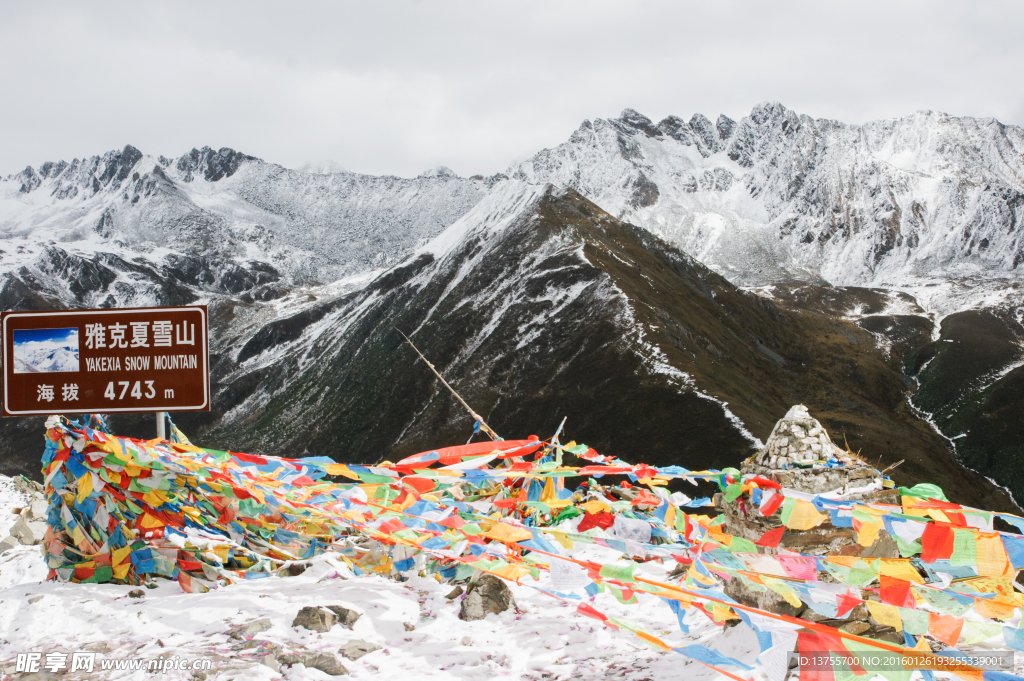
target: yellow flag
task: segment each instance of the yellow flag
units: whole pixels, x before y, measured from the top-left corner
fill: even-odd
[[[797,530],[809,530],[821,524],[829,517],[818,512],[810,502],[802,499],[797,499],[787,524],[787,528]]]
[[[142,518],[141,522],[141,526],[146,529],[150,529],[164,526],[165,523],[149,514],[145,513]]]
[[[866,601],[871,617],[884,626],[891,626],[901,632],[903,629],[903,624],[897,607],[890,605],[872,601]]]
[[[566,549],[571,550],[574,548],[574,543],[568,536],[563,533],[559,532],[555,532],[554,535],[557,541]]]
[[[78,487],[77,502],[80,504],[86,499],[93,490],[92,477],[91,473],[87,473],[78,479]]]
[[[976,545],[976,569],[980,576],[1002,577],[1008,573],[1009,566],[1006,552],[998,534],[994,533],[978,533]]]
[[[878,534],[884,524],[880,521],[862,522],[858,531],[857,541],[862,546],[868,547],[875,543],[878,537]]]
[[[493,527],[483,534],[483,536],[503,542],[510,543],[532,539],[533,536],[531,532],[525,529],[516,527],[506,523],[497,523]]]
[[[112,565],[116,566],[122,563],[132,551],[130,545],[119,549],[114,549],[111,551],[112,559]]]
[[[924,581],[920,574],[909,562],[907,559],[882,559],[880,564],[879,573],[884,576],[888,576],[915,583],[923,583]]]
[[[578,506],[591,514],[596,514],[602,512],[607,512],[611,510],[607,504],[598,500],[591,500]]]

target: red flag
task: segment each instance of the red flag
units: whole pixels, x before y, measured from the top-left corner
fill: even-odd
[[[608,618],[603,614],[592,607],[584,603],[580,603],[577,608],[577,612],[582,615],[596,619],[603,622],[607,623]],[[614,626],[616,625],[609,624],[609,626]]]
[[[951,558],[954,546],[954,538],[953,529],[949,526],[930,523],[925,526],[921,541],[922,545],[921,560],[926,563],[933,563],[937,560]]]
[[[421,494],[428,493],[436,489],[436,484],[434,481],[427,478],[407,476],[407,477],[402,478],[402,483],[410,486],[417,490]]]
[[[839,596],[837,600],[838,611],[837,614],[837,618],[842,618],[854,608],[862,602],[861,598],[856,597],[852,590],[848,590],[847,592]]]
[[[611,513],[600,512],[595,514],[586,513],[584,517],[580,522],[577,529],[578,532],[583,532],[588,529],[595,527],[599,527],[602,529],[609,529],[614,523],[615,518]]]
[[[755,543],[756,545],[764,547],[774,548],[778,547],[786,528],[784,526],[765,532]]]
[[[764,494],[760,510],[761,515],[767,517],[775,513],[782,505],[785,499],[784,495],[774,492],[771,492]]]
[[[935,613],[929,613],[929,628],[928,633],[935,638],[950,646],[955,646],[959,638],[963,624],[963,620],[949,615],[943,615]]]
[[[884,575],[879,576],[880,586],[879,596],[883,603],[900,607],[907,607],[912,608],[916,606],[916,602],[911,593],[911,582]]]

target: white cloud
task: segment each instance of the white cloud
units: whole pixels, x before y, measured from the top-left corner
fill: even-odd
[[[463,174],[500,172],[511,161],[565,140],[584,118],[615,116],[628,105],[656,119],[668,114],[742,117],[758,101],[777,100],[802,113],[858,123],[926,108],[1020,123],[1024,104],[1014,83],[1024,68],[1024,46],[1014,33],[1024,22],[1024,6],[1018,3],[854,2],[530,2],[256,3],[0,4],[0,131],[0,173],[48,160],[90,155],[131,143],[151,154],[178,155],[197,145],[228,146],[289,166],[328,159],[355,171],[412,175],[442,163]]]

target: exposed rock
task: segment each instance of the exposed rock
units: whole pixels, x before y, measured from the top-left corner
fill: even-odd
[[[281,669],[280,664],[274,655],[269,654],[264,656],[262,660],[262,664],[268,667],[274,671],[280,673]]]
[[[862,635],[871,629],[871,626],[866,622],[854,620],[847,623],[839,627],[840,630],[854,635]]]
[[[19,475],[12,478],[15,490],[29,497],[30,501],[36,498],[43,498],[44,490],[41,484]]]
[[[44,598],[44,595],[38,595],[32,597],[28,599],[28,603],[31,604],[38,602]]]
[[[269,630],[272,626],[272,621],[268,618],[264,618],[256,620],[240,625],[229,632],[229,637],[233,639],[242,639],[249,636],[253,636],[258,633]]]
[[[129,591],[127,595],[132,598],[142,598],[145,596],[145,592],[140,589],[134,589]]]
[[[21,545],[17,538],[10,536],[5,536],[0,542],[0,555],[1,555],[14,548]]]
[[[491,575],[484,575],[477,581],[469,585],[466,597],[462,600],[460,615],[461,619],[471,621],[484,619],[488,613],[499,613],[509,609],[513,601],[512,593],[504,581]]]
[[[802,607],[795,607],[786,601],[783,597],[768,589],[760,592],[747,589],[739,579],[730,579],[724,584],[723,591],[730,597],[742,604],[760,609],[793,617],[799,616]]]
[[[48,505],[45,499],[40,498],[32,501],[28,508],[29,516],[33,519],[41,521],[46,521]]]
[[[881,529],[874,543],[860,551],[858,555],[862,558],[896,558],[900,557],[898,546],[895,540],[886,530]]]
[[[362,640],[352,640],[347,643],[338,650],[349,659],[356,660],[370,653],[381,649],[381,647]]]
[[[331,676],[347,675],[348,671],[344,666],[341,659],[337,654],[330,652],[323,652],[321,653],[313,653],[291,654],[281,656],[277,661],[282,665],[289,666],[297,664],[302,664],[309,668],[317,669]]]
[[[797,404],[777,424],[764,448],[742,465],[742,473],[759,475],[779,483],[783,487],[813,494],[869,487],[870,491],[848,494],[848,498],[899,505],[900,497],[896,490],[878,489],[882,484],[868,485],[882,477],[879,473],[856,457],[834,445],[822,425],[810,416],[805,407]],[[808,530],[786,529],[778,548],[761,548],[762,553],[775,554],[782,550],[796,551],[805,555],[842,555],[869,558],[890,558],[900,556],[895,540],[884,530],[880,530],[874,543],[867,547],[860,545],[854,528],[834,526],[827,515],[823,522]],[[838,620],[820,615],[810,608],[795,607],[771,590],[753,591],[737,578],[725,583],[724,592],[737,601],[763,609],[841,628],[849,633],[862,634],[872,629],[867,608],[862,603]],[[724,530],[733,535],[756,542],[764,533],[782,526],[778,516],[764,517],[741,499],[728,504],[720,493],[714,500],[725,516]]]
[[[337,617],[337,622],[349,628],[352,627],[361,615],[361,614],[353,610],[348,609],[341,606],[324,606],[329,610],[333,612]]]
[[[11,535],[19,540],[22,544],[29,545],[39,544],[42,540],[47,527],[44,522],[29,520],[26,515],[21,515],[11,529]]]
[[[464,589],[460,586],[457,586],[445,597],[449,600],[453,600],[460,596],[464,593]]]
[[[297,576],[302,574],[309,566],[309,564],[303,563],[293,563],[288,566],[288,574],[291,576]]]
[[[761,475],[787,488],[813,494],[864,488],[880,477],[879,473],[850,452],[835,445],[822,425],[810,415],[805,405],[794,405],[777,423],[764,447],[741,465],[741,473]]]
[[[403,625],[406,631],[414,631],[416,627],[415,626],[415,625],[409,622],[404,622]]]
[[[338,620],[338,615],[329,609],[318,606],[308,606],[302,608],[297,615],[292,624],[293,627],[302,627],[313,631],[317,631],[322,633],[330,630]]]

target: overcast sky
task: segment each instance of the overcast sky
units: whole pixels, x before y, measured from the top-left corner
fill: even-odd
[[[774,99],[801,113],[856,123],[929,109],[1024,124],[1024,39],[1024,2],[696,2],[504,1],[440,2],[247,2],[0,3],[0,175],[51,160],[94,155],[129,143],[152,155],[178,156],[195,146],[231,147],[289,167],[330,160],[351,171],[408,176],[444,164],[462,175],[503,171],[510,162],[564,141],[585,118],[613,117],[629,106],[656,120],[669,114],[743,117],[757,102]]]

